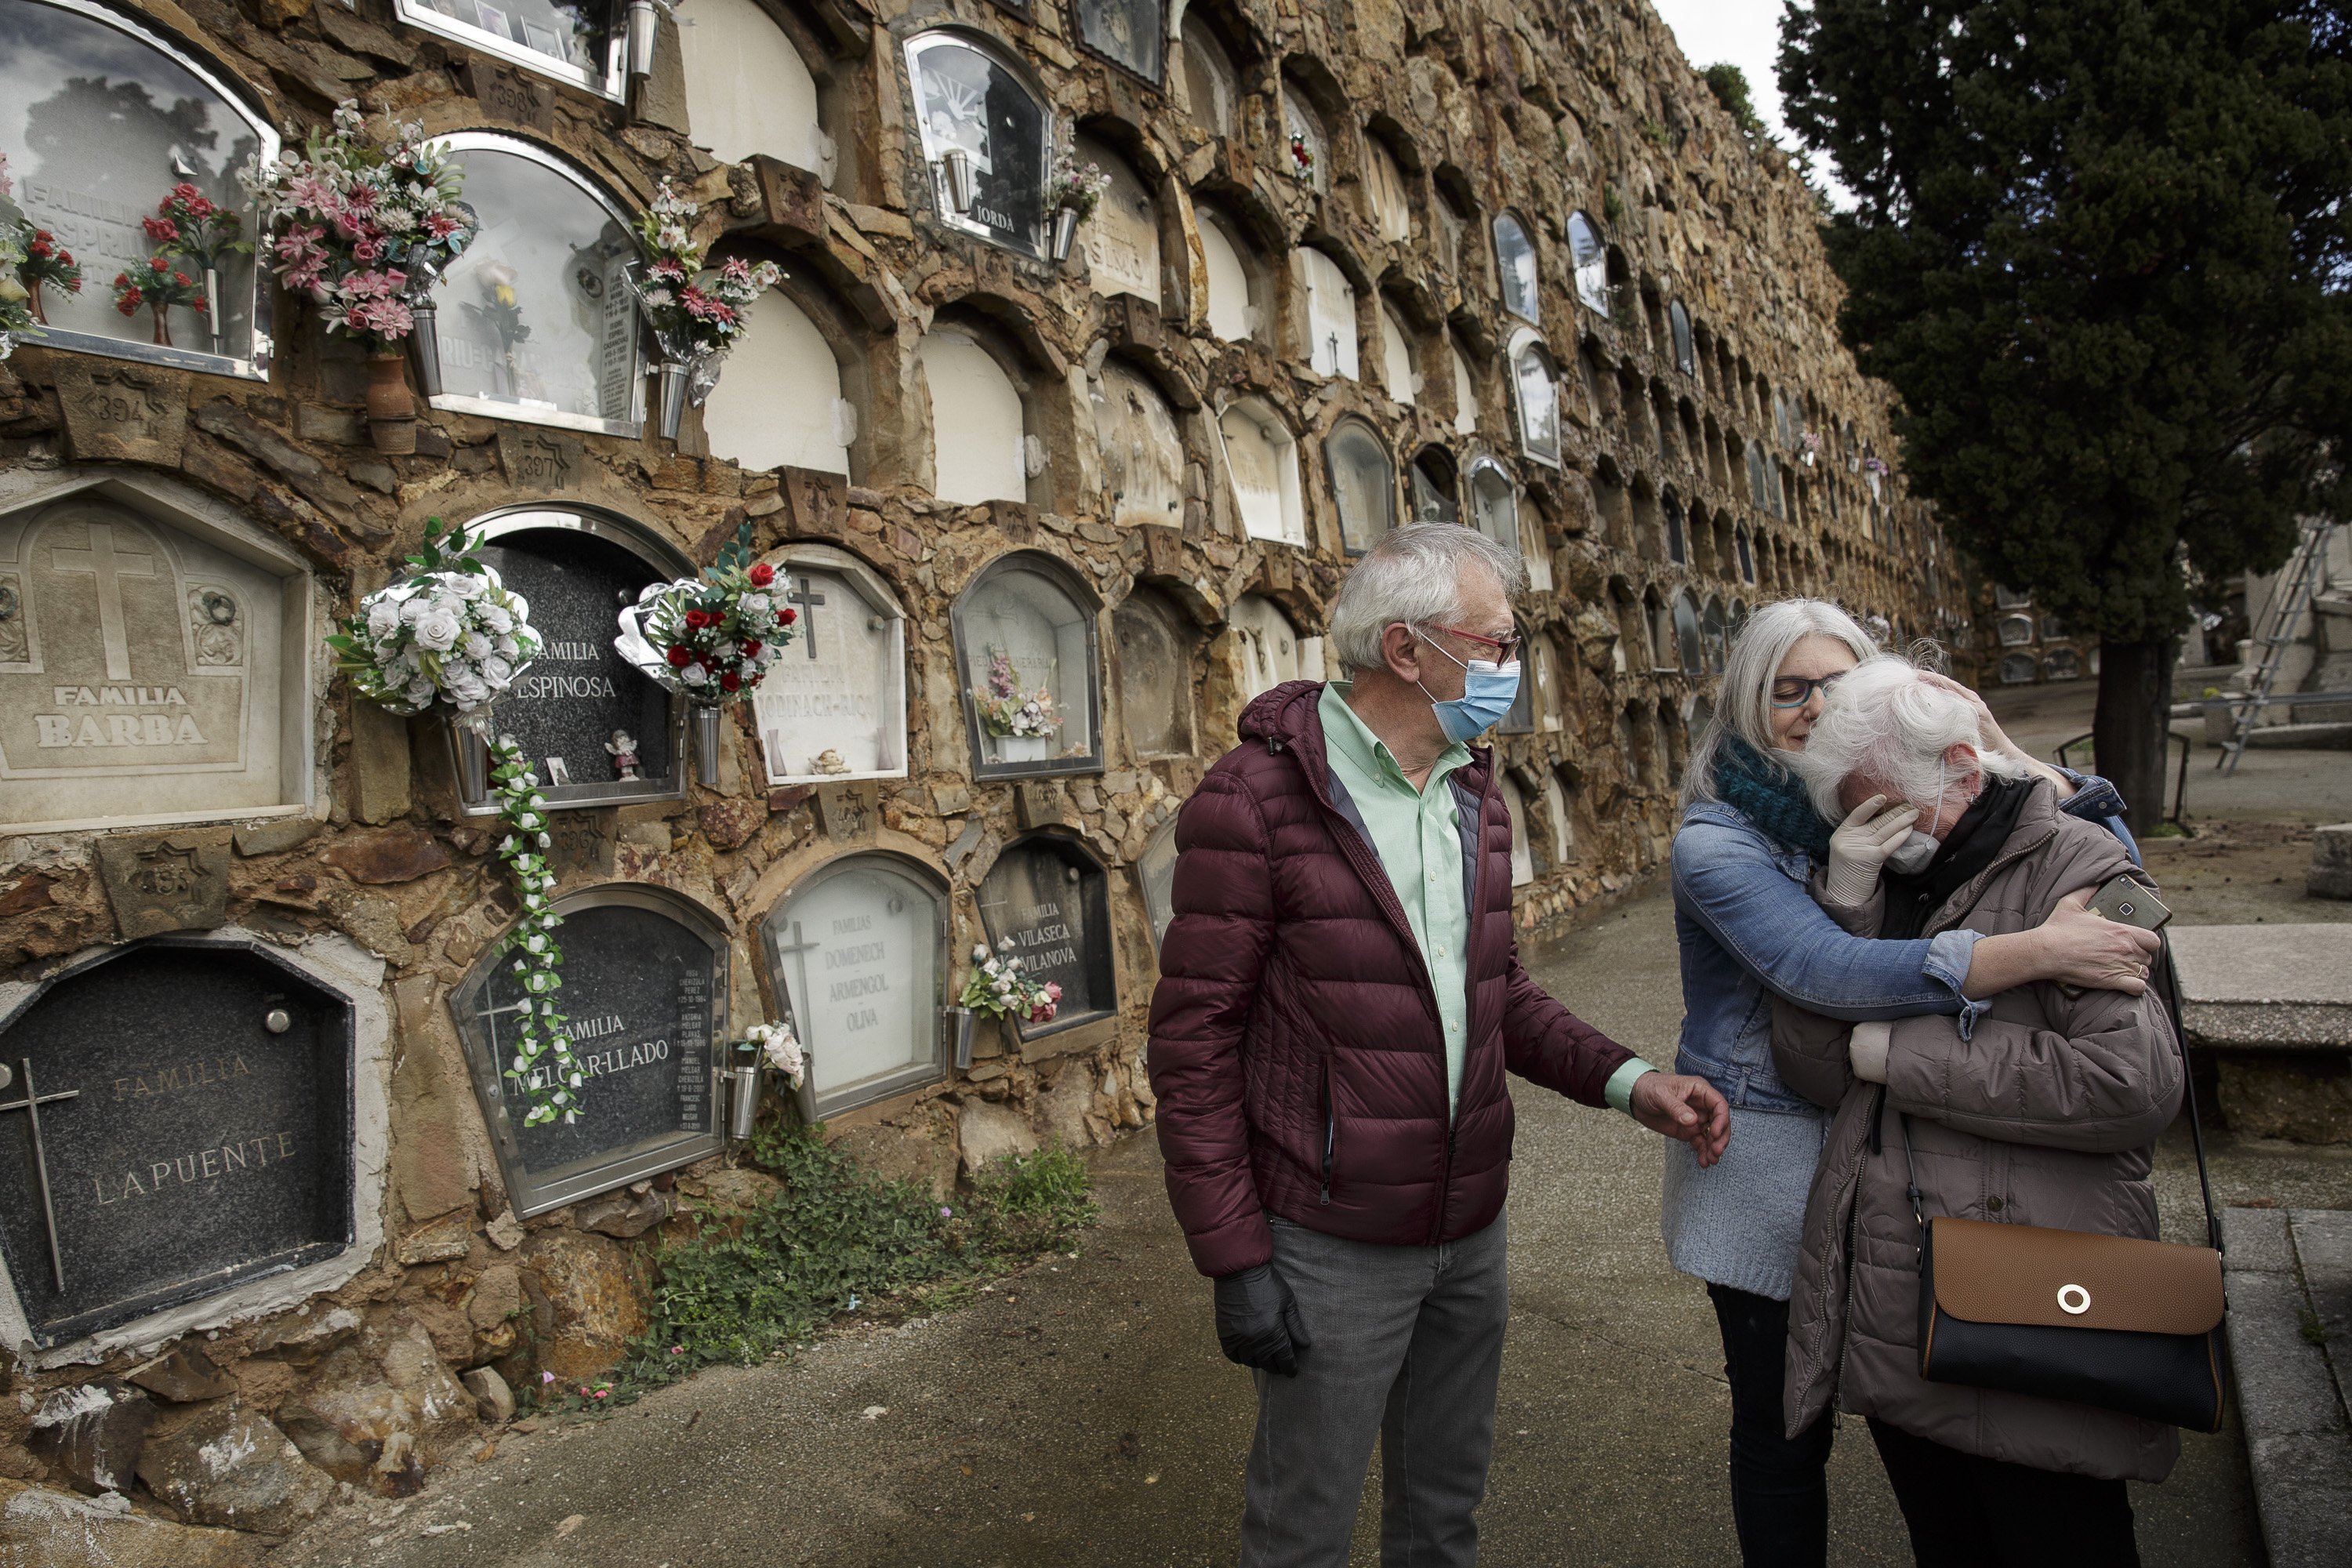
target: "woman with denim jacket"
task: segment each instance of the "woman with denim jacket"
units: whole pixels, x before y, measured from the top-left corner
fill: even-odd
[[[1718,706],[1692,752],[1684,784],[1685,813],[1673,847],[1673,894],[1685,1007],[1676,1070],[1706,1078],[1730,1102],[1734,1133],[1720,1162],[1704,1171],[1681,1148],[1667,1151],[1661,1226],[1674,1267],[1706,1281],[1717,1315],[1733,1404],[1729,1461],[1735,1519],[1746,1568],[1824,1564],[1827,1537],[1826,1464],[1834,1428],[1827,1414],[1795,1439],[1783,1436],[1783,1346],[1807,1194],[1827,1126],[1824,1112],[1781,1083],[1770,1054],[1773,996],[1845,1021],[1956,1014],[1964,1038],[1990,996],[2037,979],[2139,993],[2155,937],[2068,906],[2036,930],[1988,938],[1962,929],[1921,941],[1877,941],[1849,936],[1812,899],[1811,881],[1837,870],[1876,877],[1879,861],[1902,855],[1912,812],[1858,810],[1837,837],[1775,752],[1802,750],[1828,685],[1877,648],[1847,614],[1828,602],[1798,597],[1759,609],[1730,648]],[[2130,847],[2118,795],[2105,780],[2050,768],[2016,749],[1979,701],[1984,743],[2052,782],[2067,813],[2105,824]]]

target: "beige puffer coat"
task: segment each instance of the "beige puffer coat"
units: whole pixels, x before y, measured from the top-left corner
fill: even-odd
[[[2180,1103],[2183,1062],[2158,996],[2092,990],[2071,999],[2054,984],[2038,983],[1998,994],[1964,1040],[1955,1016],[1916,1016],[1894,1023],[1884,1087],[1856,1079],[1848,1064],[1850,1026],[1775,1001],[1774,1057],[1781,1077],[1795,1090],[1836,1112],[1809,1196],[1787,1354],[1785,1416],[1793,1436],[1832,1404],[1969,1454],[2095,1478],[2162,1480],[2179,1454],[2175,1428],[2076,1404],[1922,1380],[1917,1367],[1918,1232],[1908,1199],[1900,1113],[1907,1115],[1926,1214],[2150,1238],[2159,1234],[2150,1172],[2153,1143]],[[1990,935],[2036,928],[2063,897],[2133,868],[2121,844],[2104,828],[2062,815],[2048,784],[2035,783],[1999,857],[1929,916],[1923,935],[1962,927]],[[1844,918],[1872,935],[1878,910]]]

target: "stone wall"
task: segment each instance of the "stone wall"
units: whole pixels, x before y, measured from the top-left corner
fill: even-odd
[[[426,525],[536,502],[603,510],[704,563],[747,521],[761,552],[816,541],[847,552],[884,579],[908,618],[907,776],[770,790],[749,721],[728,726],[719,776],[677,800],[559,813],[552,856],[563,889],[634,879],[688,896],[732,931],[732,1017],[776,1016],[757,922],[802,878],[849,850],[887,848],[951,889],[955,955],[981,931],[972,892],[1010,840],[1043,829],[1082,842],[1108,870],[1118,1010],[1106,1025],[1048,1037],[835,1120],[829,1131],[881,1168],[945,1186],[986,1156],[1055,1137],[1083,1146],[1151,1118],[1141,1054],[1155,945],[1139,867],[1268,670],[1312,669],[1313,644],[1265,653],[1262,597],[1302,640],[1318,637],[1348,562],[1320,441],[1344,417],[1368,421],[1401,473],[1418,457],[1466,519],[1481,455],[1507,480],[1537,582],[1521,610],[1543,647],[1528,728],[1497,742],[1530,841],[1517,902],[1531,932],[1624,889],[1664,862],[1684,755],[1707,710],[1724,637],[1748,606],[1796,592],[1827,593],[1907,634],[1951,621],[1933,518],[1904,494],[1881,390],[1839,349],[1812,199],[1781,158],[1742,139],[1646,7],[1474,6],[1438,0],[1331,8],[1195,0],[1192,15],[1228,57],[1230,136],[1201,97],[1217,73],[1173,43],[1164,90],[1079,46],[1061,6],[765,0],[814,82],[828,169],[701,152],[676,26],[663,20],[656,68],[618,104],[409,25],[383,0],[121,0],[204,61],[291,137],[348,98],[441,133],[492,129],[554,150],[625,206],[642,205],[666,175],[702,201],[708,238],[787,266],[786,292],[827,342],[853,413],[844,476],[715,457],[698,410],[675,444],[423,405],[415,457],[373,452],[362,415],[364,363],[282,296],[266,379],[136,366],[127,427],[90,380],[126,363],[28,343],[0,372],[0,509],[76,475],[152,474],[237,515],[298,558],[331,615],[392,578]],[[278,1529],[324,1495],[315,1474],[394,1493],[474,1440],[469,1368],[590,1373],[611,1359],[642,1311],[628,1243],[747,1184],[711,1160],[520,1222],[511,1210],[447,1004],[511,913],[483,821],[461,815],[437,735],[359,703],[315,668],[306,809],[200,830],[226,888],[209,912],[137,919],[101,877],[102,826],[10,838],[0,872],[0,964],[28,982],[83,951],[173,926],[230,926],[289,946],[338,932],[381,963],[394,1038],[375,1071],[391,1107],[378,1247],[349,1281],[295,1306],[247,1303],[173,1342],[107,1342],[22,1361],[0,1405],[0,1475],[96,1482],[33,1429],[37,1411],[156,1405],[164,1434],[226,1418],[274,1420],[309,1458],[273,1512],[231,1518],[157,1470],[148,1494],[197,1522]],[[1163,259],[1150,294],[1095,288],[1087,243],[1058,267],[945,225],[918,135],[902,40],[935,26],[983,34],[1032,71],[1054,117],[1126,162]],[[949,606],[986,565],[1013,549],[1060,561],[1100,599],[1102,770],[1008,783],[975,781]],[[1017,388],[1029,449],[1023,499],[944,503],[920,344],[936,322],[984,345]],[[1561,402],[1557,466],[1524,454],[1490,222],[1509,209],[1535,241],[1535,310]],[[1301,453],[1303,543],[1249,537],[1228,482],[1219,413],[1240,398],[1273,414]],[[1094,403],[1122,368],[1166,401],[1176,437],[1164,518],[1121,515],[1134,459],[1102,450]],[[1313,369],[1306,291],[1286,252],[1311,244],[1352,289],[1362,379]],[[1239,247],[1254,318],[1238,342],[1210,329],[1209,213]],[[1139,747],[1129,703],[1178,692],[1181,749]],[[1179,633],[1163,648],[1121,632],[1117,612],[1139,594],[1166,606]],[[1290,178],[1286,111],[1317,121],[1320,182]],[[1580,301],[1570,228],[1577,212],[1606,246]],[[1383,331],[1398,335],[1412,380],[1386,380]]]

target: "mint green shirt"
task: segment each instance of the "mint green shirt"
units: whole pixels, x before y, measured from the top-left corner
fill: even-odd
[[[1365,725],[1344,699],[1349,683],[1328,682],[1318,704],[1328,761],[1371,836],[1371,846],[1398,897],[1432,978],[1444,1037],[1450,1117],[1457,1106],[1465,1052],[1469,1004],[1466,945],[1469,923],[1455,798],[1444,781],[1472,758],[1465,745],[1453,742],[1440,755],[1421,789],[1415,789],[1384,742]],[[1622,1110],[1628,1107],[1633,1082],[1652,1067],[1635,1057],[1613,1073],[1604,1090],[1608,1103]]]

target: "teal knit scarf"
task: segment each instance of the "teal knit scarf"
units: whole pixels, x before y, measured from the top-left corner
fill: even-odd
[[[1715,770],[1719,796],[1774,839],[1826,863],[1832,826],[1818,813],[1802,784],[1787,768],[1766,760],[1738,736],[1727,732],[1720,739]]]

